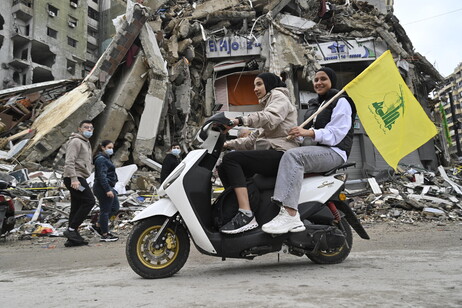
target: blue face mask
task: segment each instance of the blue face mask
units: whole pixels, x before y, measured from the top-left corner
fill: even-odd
[[[88,139],[92,137],[93,133],[92,131],[84,131],[82,134],[84,137]]]
[[[180,155],[181,151],[180,149],[172,149],[171,152],[173,155],[178,156]]]
[[[105,153],[109,156],[113,155],[113,149],[107,149],[106,148]]]

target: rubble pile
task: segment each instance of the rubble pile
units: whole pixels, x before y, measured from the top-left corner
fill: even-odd
[[[389,171],[376,177],[378,184],[374,187],[368,187],[358,190],[353,190],[346,188],[347,197],[351,200],[350,205],[358,217],[363,223],[386,222],[411,224],[419,222],[436,222],[442,224],[462,221],[462,206],[459,201],[462,197],[462,180],[460,168],[439,168],[439,174],[413,167],[399,169],[396,173]],[[70,206],[69,191],[63,186],[60,173],[33,172],[28,175],[29,180],[18,183],[10,191],[15,197],[16,219],[16,228],[6,235],[10,239],[24,240],[39,237],[60,236],[67,227]],[[126,186],[136,189],[126,191],[119,196],[121,207],[116,217],[112,218],[110,222],[112,230],[119,235],[127,235],[131,229],[130,220],[138,213],[157,199],[156,188],[147,172],[135,172]],[[96,222],[99,212],[97,203],[81,227],[81,233],[85,236],[90,238],[96,236],[90,229],[91,224]],[[15,171],[13,183],[25,178]],[[0,178],[6,180],[12,176],[5,173],[0,173]],[[217,195],[222,191],[221,187],[214,186]],[[21,169],[24,176],[26,171]]]
[[[436,221],[440,222],[453,221],[462,221],[462,206],[460,202],[462,195],[462,179],[457,168],[447,168],[447,171],[440,165],[438,175],[423,169],[412,167],[406,169],[400,168],[397,173],[389,172],[383,173],[375,178],[381,184],[365,190],[353,191],[347,191],[352,201],[350,205],[359,218],[364,222],[387,221],[410,223],[421,221]]]
[[[14,198],[14,204],[16,212],[16,228],[9,233],[13,239],[28,239],[43,236],[62,236],[62,232],[67,229],[70,206],[70,194],[62,182],[62,174],[55,172],[33,172],[29,174],[25,168],[20,170],[7,173],[0,173],[0,179],[12,183],[12,187],[8,190]],[[120,209],[116,217],[111,218],[111,226],[114,231],[120,234],[127,234],[130,230],[128,222],[133,218],[135,214],[156,200],[156,187],[149,183],[151,179],[135,172],[131,177],[127,187],[140,185],[144,189],[130,190],[122,190],[122,194],[119,195]],[[90,213],[88,218],[81,226],[84,235],[94,236],[89,227],[96,222],[99,214],[99,207],[97,203]]]

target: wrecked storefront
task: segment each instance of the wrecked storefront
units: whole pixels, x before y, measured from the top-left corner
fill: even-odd
[[[9,164],[18,162],[30,172],[41,170],[60,171],[67,138],[83,119],[94,120],[95,132],[92,141],[93,146],[105,139],[115,140],[114,164],[118,167],[137,165],[145,175],[132,177],[132,183],[126,183],[153,196],[157,173],[166,151],[173,142],[179,142],[185,154],[192,149],[193,140],[199,126],[205,118],[221,110],[231,117],[258,110],[259,106],[253,90],[253,80],[259,72],[270,71],[281,76],[287,84],[292,100],[300,110],[301,118],[307,102],[314,92],[310,81],[314,71],[324,64],[337,70],[340,88],[347,84],[386,50],[390,49],[406,82],[426,111],[429,92],[442,77],[424,57],[414,52],[412,44],[392,12],[380,10],[364,1],[323,1],[319,0],[247,1],[234,0],[212,1],[149,1],[149,7],[138,4],[131,5],[124,16],[117,19],[116,33],[111,42],[90,73],[80,82],[66,80],[37,84],[0,91],[4,117],[0,115],[4,127],[1,136],[8,139],[1,158]],[[355,137],[350,162],[356,162],[356,167],[349,171],[352,180],[374,177],[390,170],[372,144],[358,119],[355,124]],[[433,139],[418,150],[404,158],[402,163],[411,168],[421,168],[430,172],[436,171],[438,164]]]

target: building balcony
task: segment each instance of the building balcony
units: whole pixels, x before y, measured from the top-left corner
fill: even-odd
[[[16,0],[14,1],[13,2],[12,11],[13,17],[14,15],[16,19],[24,20],[22,21],[27,21],[31,19],[33,15],[33,11],[32,6],[33,2],[29,0],[30,1],[24,0]]]
[[[88,1],[88,7],[89,7],[97,11],[99,11],[99,7],[98,3],[96,3],[93,1]]]
[[[27,61],[19,58],[14,58],[13,60],[9,62],[9,65],[15,68],[20,70],[24,70],[28,68],[30,65],[31,64]]]
[[[87,42],[93,45],[98,46],[97,40],[94,36],[88,35],[87,38]]]
[[[98,21],[92,18],[88,18],[87,21],[88,22],[88,26],[89,26],[95,29],[99,29],[98,25],[99,25]]]
[[[96,63],[97,62],[99,58],[95,55],[91,53],[87,53],[86,56],[86,60],[92,62],[92,63]]]
[[[18,33],[14,32],[13,33],[11,37],[11,40],[16,44],[22,45],[26,44],[31,41],[31,38],[28,37]]]

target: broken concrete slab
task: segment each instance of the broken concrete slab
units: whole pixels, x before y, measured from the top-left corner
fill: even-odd
[[[20,86],[8,89],[0,90],[0,99],[18,94],[24,95],[25,94],[41,91],[46,89],[47,90],[65,86],[75,87],[80,82],[77,80],[69,80],[57,80],[38,83],[27,85]]]
[[[67,93],[51,104],[46,109],[34,122],[33,127],[36,131],[36,135],[32,138],[30,142],[20,155],[24,160],[37,162],[42,160],[58,149],[67,139],[70,134],[76,130],[80,121],[87,119],[91,120],[104,110],[105,105],[100,99],[106,86],[141,30],[143,25],[147,20],[149,16],[147,10],[139,6],[135,6],[132,20],[124,20],[121,31],[117,33],[108,47],[91,72],[80,86]],[[93,88],[96,84],[97,89]]]
[[[288,14],[280,14],[277,20],[285,27],[291,30],[297,31],[297,32],[301,33],[308,30],[309,29],[313,28],[316,24],[315,22],[307,19],[296,16],[295,16]]]
[[[144,24],[149,19],[149,12],[144,8],[138,5],[134,5],[133,18],[129,20],[124,19],[121,29],[115,36],[88,76],[83,80],[86,81],[98,82],[98,89],[104,89],[109,80],[114,73],[132,45],[140,32]]]
[[[446,172],[442,166],[440,166],[439,165],[438,170],[440,173],[440,174],[445,181],[451,185],[454,190],[457,194],[462,195],[462,187],[454,182],[455,181],[450,180]]]
[[[148,67],[145,64],[145,55],[141,50],[136,57],[131,67],[123,69],[118,79],[117,85],[106,100],[106,106],[104,114],[98,118],[97,126],[104,128],[100,133],[96,135],[97,145],[102,140],[117,140],[128,115],[128,112],[133,105],[147,78]]]
[[[134,147],[134,159],[135,163],[143,165],[143,164],[139,158],[140,155],[149,156],[151,155],[154,147],[161,118],[162,111],[164,104],[167,91],[167,87],[166,80],[157,80],[151,79],[148,91],[145,98],[145,103],[144,110],[141,117]]]
[[[207,17],[207,15],[214,12],[221,11],[227,9],[231,7],[237,6],[241,3],[240,2],[239,0],[223,0],[219,1],[205,1],[197,6],[196,8],[191,15],[191,19],[199,19]]]
[[[34,122],[31,128],[37,131],[35,135],[19,155],[21,160],[36,162],[42,161],[46,157],[50,155],[65,143],[72,132],[75,132],[82,118],[91,120],[103,110],[105,106],[103,102],[99,101],[89,89],[87,83],[82,83],[81,85],[62,96],[45,108],[45,109]]]
[[[167,64],[163,57],[157,42],[156,36],[152,28],[151,24],[147,23],[141,30],[140,37],[141,44],[146,57],[147,62],[151,70],[152,74],[161,78],[168,76]]]

